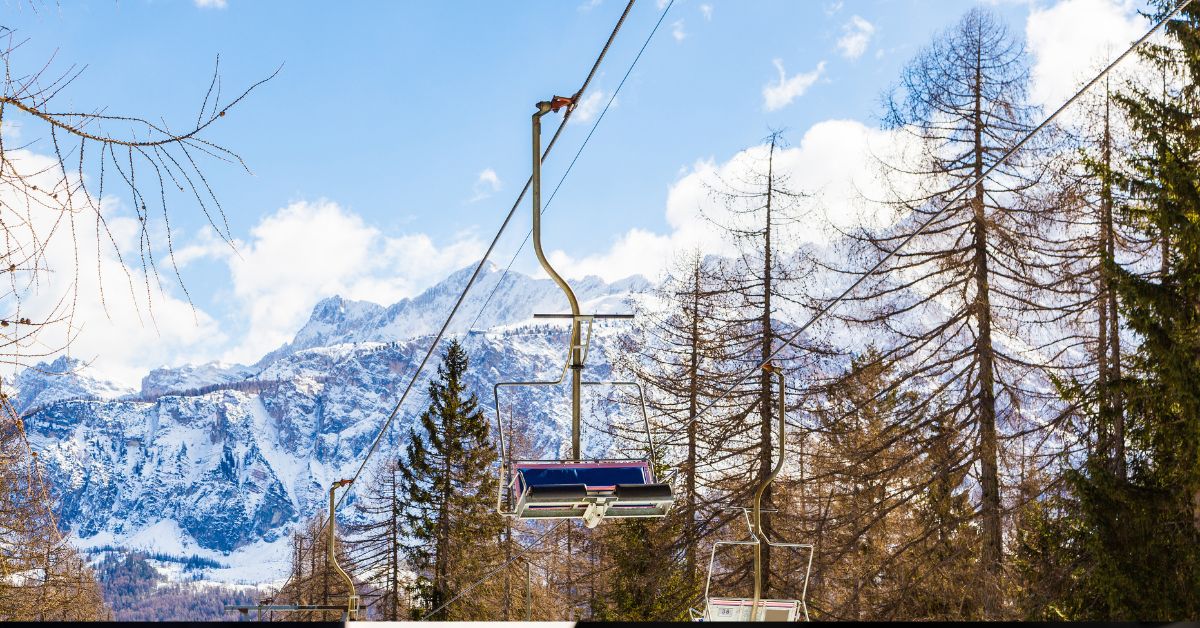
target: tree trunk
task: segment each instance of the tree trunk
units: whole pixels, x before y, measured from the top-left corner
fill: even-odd
[[[994,384],[994,354],[991,333],[991,315],[989,293],[988,251],[988,229],[985,208],[985,190],[982,179],[984,164],[982,105],[982,51],[976,47],[974,133],[974,176],[977,181],[972,201],[974,214],[974,265],[976,296],[973,308],[978,325],[978,334],[974,350],[979,369],[979,386],[977,407],[979,427],[979,447],[981,498],[982,539],[981,558],[985,576],[983,598],[985,618],[997,619],[1000,606],[999,589],[1002,555],[1001,506],[999,493],[996,415]]]
[[[699,405],[699,336],[700,262],[698,257],[693,273],[691,327],[691,342],[689,360],[688,411],[686,477],[685,530],[685,551],[686,571],[689,583],[696,585],[697,560],[696,549],[696,522],[697,500],[696,490],[697,458],[697,429],[696,416]]]
[[[771,316],[772,278],[772,238],[773,157],[776,145],[776,137],[772,136],[768,164],[766,204],[766,216],[764,234],[763,296],[761,318],[760,362],[765,363],[770,359],[773,347],[773,333]],[[760,435],[761,439],[758,479],[759,486],[766,481],[772,469],[772,433],[773,423],[771,374],[763,369],[759,375]],[[762,549],[762,590],[764,594],[770,590],[770,546],[763,544]],[[772,491],[769,485],[763,495],[763,504],[768,507],[772,502]],[[768,514],[762,514],[763,534],[770,528]]]
[[[450,498],[451,482],[450,478],[453,471],[449,465],[449,457],[445,456],[444,461],[441,500],[438,510],[438,517],[436,541],[436,550],[434,584],[434,599],[435,607],[443,603],[448,596],[447,590],[449,551],[449,510],[448,506]],[[446,440],[453,442],[449,435]]]
[[[390,575],[391,583],[391,618],[394,622],[399,620],[399,611],[398,607],[399,591],[399,555],[398,532],[398,517],[400,513],[398,503],[395,470],[393,466],[392,473],[392,510],[390,522],[390,550],[391,570]]]
[[[510,620],[511,598],[511,583],[510,570],[505,568],[504,575],[503,594],[504,600],[502,618],[505,622]],[[512,559],[512,526],[511,519],[505,517],[505,534],[503,542],[505,550],[505,564],[511,563]]]
[[[1102,415],[1106,423],[1111,422],[1111,441],[1104,453],[1112,457],[1114,473],[1123,481],[1126,476],[1125,449],[1125,432],[1123,408],[1117,383],[1120,379],[1120,357],[1119,315],[1116,292],[1113,287],[1109,269],[1105,263],[1100,267],[1101,289],[1101,310],[1104,315],[1100,323],[1108,328],[1100,331],[1101,349],[1099,357],[1101,383],[1100,387]],[[1115,261],[1115,235],[1111,173],[1112,163],[1111,149],[1110,98],[1106,82],[1104,125],[1102,144],[1103,173],[1101,195],[1101,214],[1102,260],[1109,263]]]

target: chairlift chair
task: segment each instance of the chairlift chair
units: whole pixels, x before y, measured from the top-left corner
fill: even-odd
[[[567,318],[572,322],[566,364],[556,380],[499,382],[493,387],[501,458],[497,511],[502,515],[523,519],[582,519],[587,527],[594,527],[606,518],[641,518],[666,516],[674,501],[674,493],[669,483],[659,482],[654,471],[655,448],[646,411],[644,393],[639,383],[630,381],[583,381],[582,372],[591,339],[593,322],[597,319],[629,319],[632,315],[596,314],[584,315],[571,288],[546,260],[541,243],[541,179],[540,118],[547,113],[574,104],[573,99],[555,96],[551,101],[538,103],[533,118],[533,173],[531,187],[533,214],[532,238],[536,255],[543,268],[565,294],[572,310],[570,314],[539,314],[535,318]],[[572,411],[572,456],[566,460],[509,460],[505,454],[504,427],[499,401],[501,388],[525,386],[540,387],[562,385],[569,371],[571,375]],[[645,427],[648,458],[582,460],[580,443],[581,419],[581,390],[583,386],[628,387],[636,390]]]
[[[755,617],[751,619],[751,610],[753,606],[753,600],[748,598],[708,598],[705,613],[696,620],[721,622],[728,621],[747,622],[751,621],[762,622],[795,622],[801,617],[801,602],[796,600],[777,600],[767,599],[759,600]],[[802,616],[807,620],[806,610]]]
[[[775,467],[770,475],[757,489],[752,508],[742,508],[751,538],[739,541],[719,541],[713,544],[705,588],[705,608],[703,612],[690,608],[692,619],[696,621],[797,621],[802,618],[807,622],[809,618],[806,602],[807,589],[814,551],[814,545],[771,541],[764,532],[761,521],[761,501],[765,490],[784,466],[786,451],[785,443],[786,431],[785,406],[784,399],[785,383],[782,371],[774,365],[766,364],[764,369],[778,376],[780,397],[778,434],[779,450]],[[803,582],[803,589],[800,600],[782,599],[765,599],[761,597],[761,549],[763,545],[795,551],[807,551],[808,555]],[[710,595],[717,553],[720,548],[739,545],[754,547],[754,593],[752,597],[716,597]]]
[[[712,548],[705,590],[705,608],[703,612],[691,609],[692,619],[698,621],[736,621],[740,622],[789,621],[808,620],[809,616],[805,600],[814,547],[810,544],[776,542],[755,533],[755,527],[750,518],[751,510],[743,508],[752,539],[739,541],[717,541]],[[739,546],[760,546],[760,544],[797,552],[808,552],[801,600],[767,598],[711,596],[711,589],[718,550],[724,547]],[[756,581],[759,576],[756,563]]]

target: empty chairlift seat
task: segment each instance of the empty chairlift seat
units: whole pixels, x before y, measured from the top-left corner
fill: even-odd
[[[643,460],[610,461],[542,461],[513,463],[512,486],[516,495],[516,516],[526,519],[582,518],[588,527],[593,527],[606,517],[629,518],[661,517],[667,515],[674,498],[671,487],[664,483],[656,483],[648,462]]]
[[[708,598],[707,607],[704,617],[705,621],[719,621],[792,622],[801,617],[801,602],[796,600],[762,599],[758,601],[756,617],[751,618],[751,608],[754,600],[750,598]]]

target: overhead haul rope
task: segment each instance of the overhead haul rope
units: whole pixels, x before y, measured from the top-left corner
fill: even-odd
[[[671,8],[675,0],[669,0],[663,9],[658,20],[652,29],[620,81],[603,108],[598,115],[590,130],[542,208],[541,213],[545,214],[588,143],[624,85]],[[524,240],[510,259],[501,276],[477,312],[468,330],[473,328],[478,322],[483,312],[495,295],[509,273],[518,256],[528,242],[532,234],[532,227],[526,234]]]
[[[989,166],[969,185],[965,186],[940,209],[932,215],[835,298],[820,309],[767,356],[765,360],[754,368],[749,370],[717,397],[705,405],[690,419],[668,434],[664,441],[669,441],[727,397],[753,374],[768,364],[784,349],[788,347],[819,319],[840,303],[864,281],[878,270],[901,249],[911,242],[936,220],[951,206],[965,195],[967,191],[984,181],[993,171],[1024,146],[1035,135],[1047,126],[1071,105],[1103,78],[1116,66],[1193,1],[1184,0],[1101,71],[1016,144],[1005,152],[996,162]]]
[[[478,263],[439,330],[431,343],[396,404],[382,425],[352,479],[357,481],[391,425],[427,363],[435,350],[464,300],[520,205],[530,187],[532,180],[530,176],[488,247],[484,255]],[[568,106],[561,122],[542,155],[542,161],[548,156],[564,129],[581,97],[595,76],[610,47],[634,4],[635,0],[629,1],[579,90],[572,97],[572,102]],[[347,490],[337,502],[337,507],[342,504],[349,492]],[[323,529],[324,522],[318,530],[318,536]]]

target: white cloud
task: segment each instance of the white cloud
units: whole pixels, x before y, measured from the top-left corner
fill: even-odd
[[[711,4],[703,3],[698,7],[703,17],[707,21],[711,21],[712,18],[713,8]]]
[[[657,10],[662,11],[668,4],[669,0],[656,0],[656,6]]]
[[[148,369],[179,358],[202,362],[213,358],[214,347],[228,339],[213,318],[204,312],[191,309],[176,285],[160,232],[151,234],[162,283],[161,288],[152,275],[148,281],[141,269],[138,245],[141,226],[136,219],[122,212],[117,202],[108,198],[97,204],[114,240],[104,233],[86,196],[78,192],[70,205],[73,211],[63,213],[33,205],[29,212],[20,212],[26,205],[26,197],[12,186],[0,186],[0,212],[7,226],[7,251],[17,258],[30,249],[32,233],[43,242],[38,283],[24,288],[19,279],[30,276],[27,268],[13,274],[18,281],[19,313],[11,310],[18,304],[6,297],[5,313],[37,321],[58,320],[43,327],[22,361],[29,364],[63,353],[91,362],[96,375],[134,388]],[[18,149],[7,154],[14,167],[42,190],[53,189],[62,174],[55,159]],[[10,213],[19,212],[26,221],[14,220]],[[31,196],[35,203],[46,192],[35,192]],[[69,178],[78,181],[78,173],[68,173]]]
[[[843,56],[849,59],[856,59],[864,54],[876,29],[874,25],[858,15],[854,15],[843,27],[844,34],[836,43]]]
[[[237,242],[238,254],[234,254],[226,247],[208,248],[229,266],[234,307],[248,324],[245,334],[221,358],[230,361],[252,361],[291,339],[320,299],[336,294],[352,299],[388,304],[414,294],[482,255],[483,247],[476,237],[465,234],[446,246],[437,246],[428,235],[420,233],[391,237],[364,223],[363,219],[328,200],[295,202],[262,219],[250,232],[250,242]]]
[[[681,42],[688,36],[684,29],[684,20],[680,19],[672,23],[672,36],[677,42]]]
[[[476,202],[490,197],[493,193],[502,189],[502,183],[496,172],[491,168],[486,168],[480,172],[473,187],[473,196],[466,202],[471,203]]]
[[[609,95],[609,94],[600,89],[596,89],[587,94],[578,105],[572,114],[578,121],[585,122],[591,121],[601,110]],[[614,100],[610,108],[615,108],[618,104],[619,100]]]
[[[227,0],[193,0],[196,7],[207,9],[225,9],[228,5]]]
[[[1026,23],[1026,38],[1033,58],[1031,96],[1034,102],[1055,108],[1073,94],[1075,90],[1144,33],[1149,24],[1137,14],[1135,5],[1128,0],[1063,0],[1048,8],[1031,10]],[[1136,59],[1128,58],[1118,70],[1136,68]]]
[[[485,184],[490,187],[492,191],[498,191],[501,187],[500,179],[494,170],[490,168],[486,168],[478,174],[477,183],[481,184]]]
[[[603,0],[586,0],[578,6],[578,10],[582,12],[587,12],[601,4]]]
[[[839,12],[843,9],[844,5],[843,0],[837,0],[827,4],[824,9],[825,15],[831,15],[835,14]]]
[[[318,300],[335,294],[387,304],[415,294],[482,255],[483,246],[473,234],[460,234],[443,246],[421,233],[387,236],[331,201],[293,203],[264,218],[250,232],[248,241],[235,241],[236,251],[207,227],[188,240],[182,232],[175,232],[176,260],[194,291],[197,279],[186,270],[199,259],[214,260],[229,273],[215,297],[222,303],[222,320],[243,323],[236,325],[221,324],[212,314],[188,305],[166,255],[164,233],[151,230],[162,286],[151,276],[149,286],[139,264],[140,223],[109,197],[99,204],[117,249],[98,228],[84,196],[78,196],[75,212],[23,211],[24,223],[9,215],[24,208],[26,199],[11,186],[0,186],[0,216],[8,227],[8,251],[18,257],[31,247],[31,232],[44,241],[39,283],[20,290],[20,304],[6,299],[5,315],[41,321],[71,316],[43,328],[21,362],[29,364],[63,353],[91,362],[92,375],[136,388],[149,368],[219,360],[249,362],[291,339]],[[60,176],[55,159],[17,149],[6,154],[18,172],[32,173],[30,182],[51,191]],[[480,177],[487,185],[499,185],[499,178],[485,170]],[[21,269],[13,278],[29,274]]]
[[[887,188],[878,171],[876,157],[894,161],[908,148],[909,136],[901,132],[874,130],[854,120],[828,120],[812,126],[795,147],[777,149],[775,163],[779,176],[787,178],[789,188],[812,195],[800,209],[805,216],[789,228],[782,241],[826,243],[835,233],[828,224],[844,230],[862,224],[879,225],[892,220],[891,211],[874,202],[887,197]],[[769,147],[760,145],[741,151],[720,164],[711,159],[695,162],[670,188],[664,215],[670,230],[663,234],[635,228],[614,240],[607,251],[574,259],[559,249],[550,253],[551,261],[568,276],[580,277],[591,273],[612,281],[635,273],[655,277],[679,254],[697,248],[711,254],[732,254],[732,247],[712,221],[728,223],[737,219],[710,191],[723,186],[722,181],[744,180],[764,162]]]
[[[762,91],[764,102],[764,108],[768,111],[774,111],[789,105],[794,99],[804,94],[819,78],[824,72],[825,62],[821,61],[813,71],[788,77],[781,59],[776,58],[773,62],[779,74],[778,83],[770,83],[763,87]]]
[[[12,121],[4,121],[0,123],[0,134],[6,142],[15,142],[20,140],[21,134],[21,126],[19,123]]]

